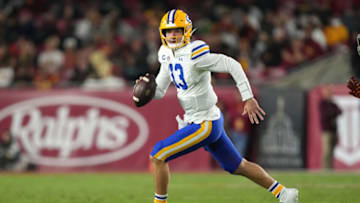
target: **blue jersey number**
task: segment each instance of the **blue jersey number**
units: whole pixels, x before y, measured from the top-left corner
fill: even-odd
[[[174,67],[173,68],[173,64],[169,64],[169,67],[171,72],[171,76],[176,87],[176,88],[180,88],[184,90],[186,90],[188,87],[186,81],[185,83],[183,68],[181,65],[181,64],[176,63]]]

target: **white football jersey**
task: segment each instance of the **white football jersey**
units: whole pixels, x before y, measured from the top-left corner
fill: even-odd
[[[243,70],[240,64],[233,59],[224,55],[210,53],[210,48],[205,42],[198,40],[192,42],[181,48],[174,50],[162,45],[158,52],[158,58],[161,65],[159,73],[156,78],[157,86],[155,97],[156,99],[161,98],[165,95],[167,89],[172,81],[177,89],[177,96],[181,105],[185,112],[184,121],[188,123],[200,123],[206,120],[215,120],[220,118],[220,110],[216,105],[217,101],[217,97],[211,84],[211,72],[227,72],[231,74],[234,79],[241,94],[243,101],[252,98],[253,96],[249,83]]]

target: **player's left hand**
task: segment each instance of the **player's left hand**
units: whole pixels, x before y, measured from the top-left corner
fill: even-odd
[[[255,98],[251,98],[253,99],[246,100],[245,103],[244,108],[243,115],[248,114],[249,119],[252,124],[257,123],[255,124],[259,124],[259,120],[264,120],[264,117],[266,114],[262,108],[258,105],[258,103]]]

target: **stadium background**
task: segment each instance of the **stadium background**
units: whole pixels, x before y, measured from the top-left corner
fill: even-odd
[[[158,70],[157,50],[161,44],[158,32],[159,20],[168,9],[179,8],[188,13],[196,30],[192,39],[202,39],[208,43],[212,52],[229,55],[241,63],[253,87],[257,98],[267,113],[266,120],[259,125],[249,125],[247,118],[242,116],[242,105],[230,75],[217,73],[212,76],[219,98],[219,105],[225,114],[227,131],[245,158],[259,163],[267,169],[298,169],[308,171],[321,169],[322,151],[320,113],[319,106],[325,90],[333,92],[333,100],[343,111],[337,119],[338,137],[334,155],[334,170],[348,172],[360,169],[360,102],[347,94],[345,83],[352,74],[360,78],[360,58],[356,51],[356,36],[360,31],[360,0],[341,1],[333,0],[292,0],[176,1],[141,1],[137,0],[113,1],[80,0],[70,1],[20,0],[1,0],[0,8],[0,135],[10,134],[16,157],[8,166],[0,168],[7,171],[68,172],[146,172],[150,170],[148,154],[157,141],[167,136],[178,127],[174,117],[182,111],[176,99],[176,90],[172,86],[163,100],[153,101],[146,107],[136,108],[131,101],[132,87],[135,79],[148,72],[156,74]],[[193,154],[174,161],[171,165],[173,171],[200,172],[218,171],[218,166],[204,150],[199,150]]]

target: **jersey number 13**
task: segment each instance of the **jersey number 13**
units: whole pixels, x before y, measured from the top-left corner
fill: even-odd
[[[184,77],[184,73],[182,65],[178,63],[174,64],[169,64],[169,67],[171,72],[171,76],[176,87],[176,88],[186,90],[188,87],[187,83],[185,81]]]

